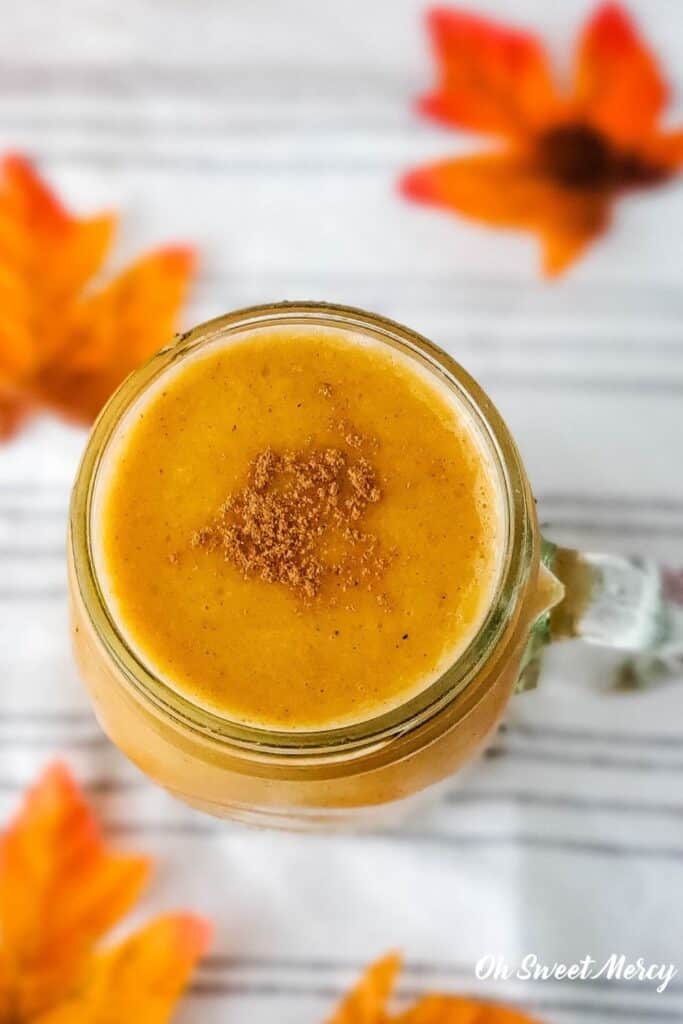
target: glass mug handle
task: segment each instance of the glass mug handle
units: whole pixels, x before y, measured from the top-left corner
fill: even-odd
[[[629,656],[622,664],[614,680],[614,689],[630,690],[645,689],[662,683],[683,670],[683,573],[667,571],[652,561],[616,555],[587,553],[561,547],[542,540],[542,572],[550,577],[550,590],[559,595],[558,583],[563,589],[563,596],[535,622],[525,654],[517,687],[518,692],[534,688],[538,682],[542,651],[549,643],[575,638],[594,645],[622,651]]]

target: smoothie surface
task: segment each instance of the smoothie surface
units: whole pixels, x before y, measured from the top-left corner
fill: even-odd
[[[408,357],[385,345],[340,329],[269,326],[205,347],[165,373],[129,411],[109,449],[98,476],[93,534],[98,574],[118,629],[151,669],[182,694],[231,720],[264,728],[303,730],[331,728],[363,720],[394,707],[436,678],[473,636],[488,610],[498,577],[501,540],[500,505],[489,461],[466,415],[444,388]]]

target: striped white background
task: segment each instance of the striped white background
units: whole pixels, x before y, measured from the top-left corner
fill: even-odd
[[[523,237],[499,235],[398,200],[393,183],[402,169],[429,158],[482,143],[417,121],[410,103],[431,76],[415,0],[281,0],[120,0],[67,0],[56,6],[25,0],[4,8],[0,48],[0,146],[27,150],[81,211],[114,205],[124,212],[118,260],[165,239],[196,239],[204,264],[186,322],[260,300],[315,298],[359,304],[408,322],[454,353],[488,388],[517,435],[534,482],[548,536],[577,545],[648,553],[671,565],[683,565],[683,188],[678,184],[621,203],[612,232],[560,283],[544,286],[536,277],[534,244]],[[683,685],[644,696],[618,699],[600,694],[614,659],[570,646],[551,654],[542,690],[514,701],[507,723],[485,761],[426,815],[399,832],[333,839],[262,835],[202,818],[173,803],[133,771],[97,731],[75,677],[67,644],[64,590],[65,503],[84,435],[44,421],[0,452],[0,811],[9,814],[23,786],[54,752],[63,752],[88,786],[115,842],[159,853],[159,873],[137,917],[180,903],[206,911],[217,921],[217,940],[179,1014],[179,1022],[319,1022],[363,961],[394,945],[409,958],[402,996],[438,986],[516,999],[553,1024],[683,1020],[683,976],[662,996],[637,983],[475,983],[472,964],[486,952],[569,961],[618,952],[683,965]],[[683,10],[677,0],[632,2],[683,94]],[[564,66],[576,26],[589,3],[518,0],[513,14],[545,32]],[[474,7],[508,17],[510,4],[489,0]]]

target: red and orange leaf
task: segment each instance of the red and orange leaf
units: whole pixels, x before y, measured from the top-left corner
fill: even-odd
[[[580,39],[576,61],[575,97],[578,110],[616,142],[629,146],[645,141],[652,133],[667,101],[668,91],[656,59],[639,36],[627,13],[616,4],[609,3],[600,7],[586,24]]]
[[[531,154],[522,150],[476,155],[444,161],[409,172],[400,183],[404,195],[418,201],[442,207],[496,227],[527,230],[539,234],[543,245],[545,272],[551,275],[558,273],[592,240],[606,227],[608,214],[608,197],[602,193],[570,191],[555,184],[540,172]]]
[[[179,997],[186,986],[196,962],[206,949],[210,936],[210,927],[202,920],[192,914],[168,915],[158,919],[130,938],[95,958],[76,992],[57,1007],[38,1017],[34,1024],[139,1024],[166,1024]]]
[[[95,820],[68,771],[59,763],[49,768],[28,795],[22,809],[0,844],[0,971],[2,1002],[14,1006],[15,1019],[22,1021],[56,1004],[79,978],[93,943],[132,906],[146,878],[149,866],[146,859],[109,853],[104,845]]]
[[[640,38],[627,14],[613,2],[599,8],[584,28],[577,50],[574,94],[560,97],[555,93],[545,53],[533,36],[457,10],[438,8],[428,16],[440,74],[438,89],[422,101],[422,110],[457,126],[504,135],[508,148],[498,153],[448,160],[409,173],[400,184],[407,197],[440,206],[491,225],[533,231],[541,240],[545,274],[558,275],[608,226],[612,202],[628,190],[662,184],[683,167],[683,130],[663,131],[658,124],[667,102],[667,88],[655,58]]]
[[[467,998],[441,995],[431,995],[423,998],[410,1009],[396,1018],[394,1024],[539,1024],[536,1020],[528,1016],[497,1004],[485,1003]]]
[[[401,957],[397,954],[391,953],[371,965],[356,985],[342,1001],[326,1024],[384,1024],[390,1020],[387,1009],[387,1004],[401,966]]]
[[[91,291],[92,280],[98,275],[111,244],[116,219],[109,214],[80,220],[69,213],[24,158],[11,154],[0,164],[0,438],[9,436],[29,414],[44,404],[75,422],[89,422],[122,379],[145,358],[171,338],[193,266],[193,255],[188,248],[166,248],[150,254],[101,290]]]
[[[559,102],[552,79],[545,51],[533,35],[503,26],[474,14],[451,8],[434,8],[428,14],[428,26],[438,66],[439,80],[436,89],[421,99],[420,110],[455,126],[514,137],[525,136],[545,125],[555,113]]]

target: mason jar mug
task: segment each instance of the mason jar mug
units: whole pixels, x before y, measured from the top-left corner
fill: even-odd
[[[455,360],[416,332],[379,316],[351,308],[315,303],[285,303],[240,310],[202,325],[181,336],[135,371],[109,400],[92,430],[73,489],[68,547],[71,624],[76,659],[97,716],[106,734],[144,773],[185,802],[212,815],[268,826],[305,829],[372,826],[398,816],[422,793],[470,763],[491,738],[512,694],[537,685],[545,645],[572,636],[633,654],[623,678],[632,685],[646,685],[672,662],[680,665],[683,648],[683,618],[680,585],[649,562],[559,549],[541,538],[531,486],[511,434],[487,395]],[[488,611],[471,641],[439,677],[399,706],[353,725],[314,731],[264,729],[248,726],[201,706],[156,674],[127,641],[99,578],[93,545],[99,511],[95,496],[104,458],[128,409],[166,372],[207,345],[247,330],[278,325],[340,327],[396,349],[449,389],[474,422],[491,461],[502,496],[504,529],[499,577]]]

